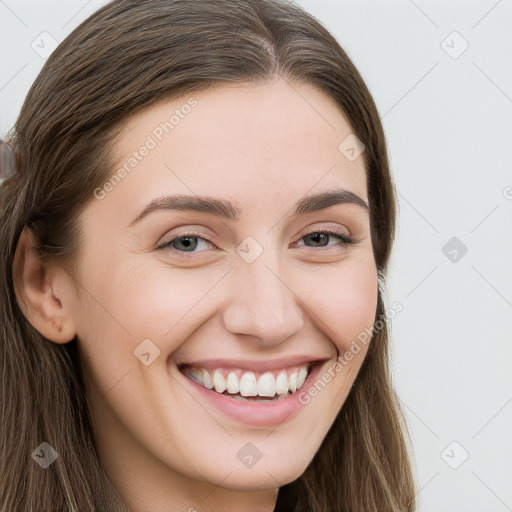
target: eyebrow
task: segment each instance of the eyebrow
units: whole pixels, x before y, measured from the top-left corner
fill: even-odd
[[[209,213],[219,217],[231,220],[239,220],[242,211],[239,206],[227,200],[206,196],[201,196],[183,195],[182,194],[162,197],[152,200],[137,217],[131,222],[130,226],[139,222],[148,215],[155,211],[166,210],[176,210],[195,211]],[[334,205],[343,204],[352,204],[361,207],[364,211],[369,212],[369,205],[360,197],[356,194],[350,191],[342,189],[334,189],[318,193],[305,196],[296,203],[293,216],[302,215],[324,209]]]

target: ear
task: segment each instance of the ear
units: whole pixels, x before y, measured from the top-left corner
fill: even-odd
[[[46,338],[57,343],[63,344],[73,340],[76,334],[76,328],[71,315],[69,300],[71,288],[71,281],[65,269],[56,265],[45,265],[41,259],[36,247],[34,235],[27,227],[20,237],[14,257],[13,270],[14,287],[18,302],[23,313],[32,326]]]

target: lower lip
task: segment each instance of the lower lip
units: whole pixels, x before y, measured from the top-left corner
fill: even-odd
[[[243,423],[254,426],[267,427],[273,427],[281,424],[294,418],[300,410],[305,404],[301,403],[298,398],[301,393],[308,389],[312,382],[314,382],[323,365],[316,364],[301,388],[287,398],[276,401],[257,402],[238,400],[216,392],[217,391],[207,389],[182,373],[179,372],[185,379],[188,385],[202,398],[206,400],[222,412]]]

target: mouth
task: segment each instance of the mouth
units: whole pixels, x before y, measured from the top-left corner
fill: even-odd
[[[248,402],[263,403],[282,401],[298,392],[302,387],[314,369],[325,361],[312,361],[307,363],[265,371],[255,371],[238,368],[217,367],[213,368],[189,364],[180,365],[178,369],[184,376],[206,389],[236,400]]]

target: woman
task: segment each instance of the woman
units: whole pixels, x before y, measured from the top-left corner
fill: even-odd
[[[1,201],[2,323],[2,415],[2,510],[262,511],[414,511],[415,493],[402,416],[389,376],[387,316],[381,294],[394,234],[395,202],[383,131],[374,102],[357,70],[332,36],[313,18],[291,3],[273,0],[114,0],[81,24],[52,54],[30,91],[7,143],[3,144]]]

